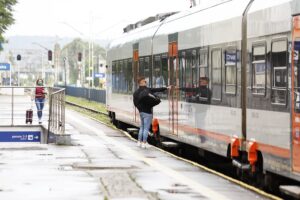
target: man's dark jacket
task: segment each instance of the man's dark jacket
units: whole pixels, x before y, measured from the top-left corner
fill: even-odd
[[[166,90],[168,88],[149,88],[145,86],[141,86],[134,92],[133,96],[133,100],[134,104],[140,112],[149,113],[147,114],[152,114],[152,108],[153,106],[147,102],[147,98],[144,97],[146,97],[150,94],[153,94],[157,92],[162,92]]]

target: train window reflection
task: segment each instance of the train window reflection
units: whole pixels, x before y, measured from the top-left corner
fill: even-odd
[[[112,82],[111,80],[112,84],[112,92],[116,92],[116,62],[112,62]]]
[[[163,80],[161,67],[161,63],[160,56],[155,56],[154,59],[154,63],[153,70],[152,75],[153,73],[153,88],[158,88],[163,87]]]
[[[127,89],[126,90],[125,79],[126,81],[125,77],[125,73],[126,71],[125,67],[125,63],[123,61],[119,61],[119,92],[122,93],[126,91]]]
[[[168,82],[168,58],[166,54],[165,54],[161,56],[161,61],[162,71],[163,83],[163,87],[166,87]],[[167,95],[168,93],[167,91],[162,93],[161,92],[160,97],[163,99],[167,99]]]
[[[144,76],[144,58],[139,58],[139,76]]]
[[[288,59],[287,46],[287,39],[283,39],[285,40],[273,41],[271,46],[272,52],[271,51],[272,75],[272,85],[271,98],[271,102],[275,104],[286,105],[287,99],[287,85],[288,87],[287,78],[287,63]]]
[[[132,63],[132,59],[129,59],[127,62],[127,67],[126,80],[128,92],[130,94],[134,93],[133,92],[133,76]]]
[[[212,52],[212,90],[212,99],[215,100],[219,100],[220,102],[222,95],[222,62],[221,57],[222,59],[221,49],[214,49]]]
[[[199,91],[198,89],[199,101],[197,102],[206,104],[210,102],[211,95],[210,94],[209,84],[208,69],[208,49],[206,48],[202,48],[204,49],[200,49],[199,54]]]
[[[184,77],[185,71],[186,62],[185,59],[185,52],[181,52],[179,59],[179,86],[180,88],[184,88],[185,84],[185,75]],[[182,90],[182,89],[178,92],[180,92],[180,100],[183,101],[185,100],[185,91]]]
[[[118,62],[116,62],[116,80],[115,78],[116,86],[115,90],[116,88],[116,90],[114,91],[119,92],[119,87],[120,83],[119,85],[120,81],[120,63]]]
[[[266,48],[265,44],[259,44],[261,45],[256,45],[252,47],[252,90],[253,94],[265,95],[266,93]]]
[[[146,79],[147,83],[147,86],[150,87],[151,87],[152,84],[150,70],[150,58],[148,57],[145,58],[144,67],[144,75]]]

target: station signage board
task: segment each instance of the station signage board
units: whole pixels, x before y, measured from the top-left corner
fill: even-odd
[[[41,142],[41,132],[39,131],[0,131],[0,142]]]
[[[94,74],[95,78],[105,78],[105,73],[96,73]]]
[[[9,71],[10,69],[10,64],[8,63],[0,63],[0,71]]]

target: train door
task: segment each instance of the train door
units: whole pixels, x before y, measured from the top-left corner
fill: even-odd
[[[291,80],[292,78],[292,92],[291,97],[292,95],[292,167],[294,172],[300,172],[300,64],[299,60],[300,44],[300,16],[295,16],[297,17],[293,17],[293,35],[291,59],[292,66],[291,67],[292,75]]]
[[[133,91],[135,91],[138,87],[137,78],[138,80],[139,72],[139,58],[138,43],[137,43],[133,45]],[[138,123],[139,121],[139,113],[136,107],[134,106],[133,105],[134,113],[133,118],[133,122]]]
[[[177,38],[176,36],[174,41],[174,37],[171,37],[173,40],[170,41],[170,36],[169,38],[169,50],[168,54],[169,70],[169,75],[168,82],[171,87],[169,91],[168,99],[169,103],[169,130],[171,134],[178,135],[178,107],[179,91],[178,87],[179,85],[179,81],[178,76],[179,78],[178,71],[178,53]]]

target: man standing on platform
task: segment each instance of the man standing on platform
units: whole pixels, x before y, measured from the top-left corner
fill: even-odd
[[[160,99],[156,96],[153,94],[157,92],[162,92],[169,89],[165,87],[161,88],[148,88],[146,79],[143,76],[139,78],[138,79],[139,88],[134,92],[133,96],[133,100],[135,107],[139,110],[141,123],[138,136],[138,146],[141,146],[142,148],[146,148],[147,144],[148,131],[152,122],[153,114],[152,108],[160,103]]]

